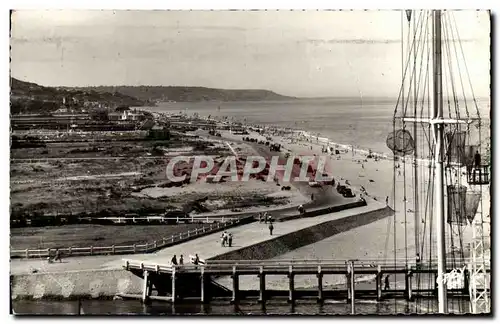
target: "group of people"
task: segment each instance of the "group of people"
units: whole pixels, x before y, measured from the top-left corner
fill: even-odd
[[[273,221],[274,221],[272,217],[268,212],[263,212],[265,213],[259,213],[258,215],[259,223],[265,222],[263,223],[268,224],[269,222],[269,228],[270,234],[271,236],[274,229]]]
[[[229,247],[233,246],[232,245],[233,236],[232,233],[227,233],[229,232],[225,231],[221,234],[221,246],[225,247],[226,245]]]
[[[180,257],[178,261],[177,258],[175,254],[174,254],[171,260],[171,264],[177,266],[177,265],[180,266],[184,265],[184,260],[183,255],[180,255]],[[197,265],[201,262],[200,261],[198,254],[195,254],[195,257],[193,261],[191,262],[195,265]]]
[[[259,213],[259,221],[260,223],[264,222],[265,224],[269,223],[269,227],[270,235],[272,235],[274,228],[273,222],[273,218],[271,216],[268,212],[264,212],[263,214],[261,213]]]
[[[259,221],[260,223],[264,222],[265,224],[270,223],[270,225],[273,221],[272,217],[271,216],[268,212],[263,212],[265,213],[259,213],[258,215]]]
[[[176,255],[174,255],[171,260],[171,264],[174,265],[182,265],[184,264],[184,260],[183,255],[180,255],[179,261],[177,261],[177,259]]]

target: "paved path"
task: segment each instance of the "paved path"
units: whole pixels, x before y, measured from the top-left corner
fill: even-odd
[[[80,270],[121,269],[123,259],[146,260],[151,262],[168,263],[175,253],[178,258],[182,253],[186,261],[190,254],[198,253],[201,259],[209,259],[221,254],[247,246],[262,242],[334,219],[338,219],[382,208],[386,206],[374,201],[369,200],[367,206],[345,210],[338,212],[315,217],[294,220],[275,224],[273,236],[269,234],[268,225],[256,222],[228,230],[233,234],[233,244],[232,248],[220,246],[220,232],[212,234],[169,247],[152,254],[144,254],[101,256],[74,257],[66,259],[61,263],[48,264],[46,260],[27,259],[11,259],[11,274],[31,273],[34,268],[39,272],[55,272]]]

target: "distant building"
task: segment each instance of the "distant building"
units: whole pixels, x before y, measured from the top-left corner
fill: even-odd
[[[62,107],[58,109],[54,112],[57,113],[66,113],[68,112],[68,108],[64,107]]]
[[[127,111],[123,113],[125,114],[125,120],[132,120],[134,121],[141,120],[144,115],[141,113],[139,113]]]
[[[169,139],[170,137],[170,133],[168,127],[153,126],[149,131],[148,136],[149,138],[156,139]]]
[[[110,121],[118,121],[122,120],[122,115],[124,115],[120,112],[113,112],[108,114],[108,117]]]
[[[121,112],[117,111],[108,114],[109,120],[116,121],[139,121],[144,119],[145,117],[143,113],[141,112],[134,112],[126,110]]]

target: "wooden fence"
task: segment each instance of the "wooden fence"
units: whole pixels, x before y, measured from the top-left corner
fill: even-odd
[[[254,220],[253,216],[230,220],[223,223],[215,223],[182,233],[143,244],[138,244],[121,246],[117,245],[107,246],[74,247],[38,249],[10,250],[10,258],[46,258],[55,256],[57,249],[63,257],[76,256],[107,255],[146,253],[151,253],[159,249],[177,244],[235,226],[249,223]]]
[[[146,223],[163,224],[181,223],[198,224],[203,224],[219,223],[217,222],[224,223],[237,220],[238,219],[234,217],[214,216],[207,216],[203,217],[199,216],[175,217],[151,216],[120,217],[108,217],[98,217],[90,218],[80,217],[80,221],[86,219],[89,221],[109,221],[111,225],[126,224]]]

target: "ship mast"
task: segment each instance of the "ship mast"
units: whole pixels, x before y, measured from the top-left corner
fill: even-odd
[[[458,115],[456,119],[452,118],[444,118],[443,113],[442,46],[442,14],[441,10],[432,10],[432,17],[433,79],[433,103],[430,116],[426,117],[402,117],[403,122],[422,123],[426,123],[432,126],[432,133],[435,146],[433,159],[434,169],[434,210],[431,211],[436,218],[437,268],[438,296],[438,313],[448,313],[447,300],[447,287],[445,279],[446,273],[445,221],[445,204],[446,202],[444,192],[444,160],[445,156],[444,147],[444,128],[446,124],[470,124],[475,118],[460,119]],[[475,250],[473,249],[472,253],[471,294],[471,301],[474,313],[479,312],[477,305],[481,298],[481,306],[488,306],[487,285],[484,262],[482,266],[477,267]],[[476,280],[481,283],[479,290],[476,286]],[[477,242],[476,246],[483,246]]]
[[[437,227],[437,260],[438,298],[438,309],[439,313],[447,313],[447,294],[446,283],[443,279],[446,272],[445,226],[444,203],[444,171],[443,164],[444,158],[443,151],[444,147],[443,143],[444,139],[443,106],[442,77],[442,51],[441,28],[441,10],[435,10],[432,12],[433,32],[433,100],[432,115],[433,133],[435,140],[435,200],[434,204]]]
[[[432,127],[432,132],[435,145],[433,162],[435,170],[434,193],[434,208],[433,212],[436,218],[437,248],[437,269],[438,291],[438,309],[439,313],[447,313],[447,293],[446,282],[443,280],[446,273],[445,218],[444,207],[445,203],[444,192],[444,125],[447,123],[467,123],[467,121],[448,119],[443,119],[442,63],[441,10],[432,10],[432,35],[433,57],[433,105],[431,114],[428,118],[404,117],[402,121],[415,123],[420,122],[429,123]]]
[[[414,164],[413,162],[414,172],[414,222],[415,230],[414,228],[415,236],[415,255],[420,254],[420,244],[419,240],[420,230],[419,197],[418,168],[418,140],[417,123],[413,123],[413,130],[414,134],[413,136],[415,149],[414,152]],[[417,52],[414,48],[413,65],[413,94],[414,116],[417,117],[417,93],[416,72],[417,56]],[[413,19],[413,34],[416,38],[416,30],[415,19]]]

